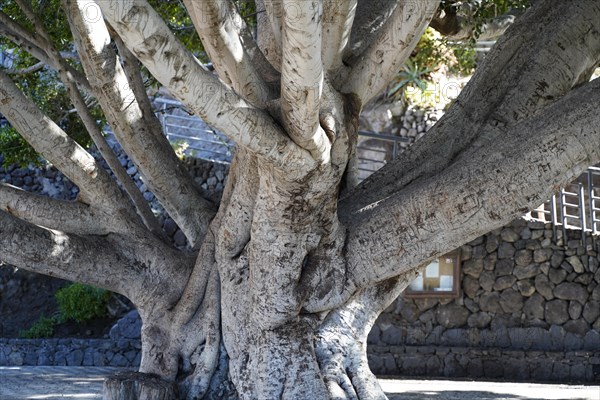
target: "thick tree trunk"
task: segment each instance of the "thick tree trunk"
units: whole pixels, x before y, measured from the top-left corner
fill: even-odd
[[[166,381],[157,376],[147,374],[135,373],[123,373],[107,379],[104,384],[103,394],[104,400],[171,400],[179,398],[177,387],[173,382]]]
[[[395,2],[355,2],[367,15],[353,15],[354,2],[334,9],[335,1],[321,2],[324,9],[303,3],[298,20],[290,19],[292,8],[275,13],[274,1],[264,1],[268,23],[262,58],[251,36],[240,40],[236,9],[218,1],[186,0],[199,33],[210,53],[224,52],[215,66],[222,80],[207,70],[182,46],[145,0],[113,1],[65,0],[86,73],[120,141],[194,247],[193,257],[172,248],[145,228],[122,191],[90,156],[27,100],[9,78],[0,73],[0,110],[31,143],[83,189],[78,203],[64,206],[54,201],[40,201],[13,188],[0,187],[0,244],[2,260],[30,270],[77,280],[119,291],[136,303],[143,321],[141,373],[108,380],[105,398],[260,399],[382,399],[386,397],[366,363],[366,337],[377,316],[406,286],[425,262],[507,221],[550,194],[550,189],[566,182],[585,166],[600,161],[599,116],[591,102],[600,102],[600,80],[583,85],[600,57],[599,2],[588,0],[565,3],[537,2],[530,13],[518,20],[443,119],[406,156],[339,200],[342,181],[355,146],[358,115],[362,104],[384,86],[412,50],[439,1]],[[84,11],[97,4],[120,38],[151,73],[200,116],[229,135],[239,145],[219,210],[215,215],[170,150],[139,87],[131,91],[103,20],[86,18]],[[270,85],[279,74],[249,63],[251,58],[271,61],[280,73],[279,94]],[[354,20],[372,25],[373,39],[364,40],[361,27],[351,28]],[[323,18],[341,21],[336,30],[324,27]],[[62,220],[67,213],[78,213],[69,223]],[[239,82],[261,90],[240,90]],[[275,43],[282,48],[278,53],[268,52]]]

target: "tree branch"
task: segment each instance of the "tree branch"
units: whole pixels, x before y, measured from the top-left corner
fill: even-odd
[[[25,75],[31,73],[36,72],[42,69],[46,66],[46,63],[42,61],[39,62],[31,66],[26,68],[18,69],[9,68],[3,69],[3,72],[10,75]]]
[[[494,125],[511,126],[537,112],[547,105],[566,94],[575,86],[588,81],[600,57],[600,36],[593,33],[599,31],[600,7],[592,2],[580,2],[577,8],[568,3],[555,4],[536,2],[498,41],[454,103],[441,119],[427,134],[400,157],[372,175],[346,195],[339,203],[340,218],[344,220],[353,213],[400,191],[406,185],[420,178],[436,174],[444,170],[463,151],[468,148],[484,133],[493,134],[488,127]],[[578,43],[565,47],[565,43]],[[435,160],[435,162],[423,162],[423,160]],[[460,135],[455,129],[460,126]],[[539,49],[532,53],[531,48]],[[495,80],[489,77],[502,77]]]
[[[294,144],[282,131],[268,114],[251,106],[201,66],[199,62],[180,44],[154,10],[143,0],[136,0],[125,2],[114,0],[96,2],[105,16],[129,48],[154,76],[185,104],[203,119],[235,141],[279,168],[285,170],[292,165],[302,175],[316,166],[309,154]]]
[[[36,36],[19,25],[8,16],[4,12],[0,11],[0,34],[5,36],[21,48],[56,71],[60,70],[61,66],[54,62],[44,49],[43,45]],[[88,94],[92,93],[91,88],[85,76],[67,63],[65,63],[64,67],[70,75],[78,84],[84,92]],[[62,57],[66,55],[61,53]]]
[[[431,27],[450,39],[455,40],[467,40],[474,37],[475,22],[471,19],[458,15],[456,8],[452,7],[444,12],[440,11],[431,21]],[[477,39],[484,40],[488,40],[496,38],[502,35],[506,30],[515,20],[516,15],[509,13],[494,18],[484,23],[481,27],[481,32]]]
[[[349,43],[357,5],[357,0],[324,0],[322,52],[323,65],[326,70],[336,70],[342,66],[342,58],[345,50]]]
[[[66,2],[65,6],[71,24],[74,37],[79,49],[83,66],[95,90],[107,118],[119,142],[138,168],[150,188],[170,215],[177,223],[189,239],[190,243],[194,244],[201,238],[214,214],[213,206],[201,196],[193,180],[177,158],[162,131],[162,127],[152,111],[147,96],[135,81],[131,85],[112,47],[109,33],[102,19],[86,20],[81,13],[91,6],[96,7],[92,2]]]
[[[122,217],[129,216],[128,220],[132,217],[131,213],[132,209],[115,182],[109,176],[96,162],[93,157],[69,137],[56,124],[43,114],[33,102],[25,97],[8,76],[0,71],[0,111],[17,131],[33,146],[35,150],[51,162],[80,188],[79,199],[84,202],[107,212],[122,213]]]
[[[370,99],[380,93],[393,77],[398,72],[405,61],[410,55],[434,14],[439,4],[438,0],[424,0],[414,1],[410,0],[402,3],[397,6],[383,27],[378,31],[376,40],[366,49],[361,53],[360,58],[353,66],[348,76],[336,81],[336,86],[341,88],[341,92],[354,93],[360,96],[362,103],[366,104]]]
[[[135,281],[137,275],[133,269],[122,269],[125,259],[119,256],[117,249],[103,236],[90,236],[89,238],[46,229],[23,221],[0,210],[0,246],[3,250],[0,254],[0,260],[4,262],[33,272],[84,283],[108,289],[126,295],[130,293],[129,285]]]
[[[494,140],[488,140],[485,146],[475,146],[462,154],[449,166],[437,175],[413,182],[397,193],[355,216],[356,222],[350,229],[347,247],[350,273],[359,288],[406,272],[491,230],[500,227],[544,201],[560,188],[574,179],[588,166],[600,161],[600,116],[594,111],[600,102],[600,80],[595,80],[571,93],[533,116],[504,131],[489,127],[495,134]]]
[[[242,19],[234,5],[230,0],[183,0],[190,15],[203,44],[215,68],[222,80],[256,107],[264,108],[268,100],[274,98],[271,88],[266,84],[254,66],[241,41],[241,33],[244,28]]]
[[[120,163],[113,150],[108,145],[77,86],[76,80],[68,73],[68,64],[63,58],[52,42],[48,33],[45,28],[43,23],[37,16],[26,0],[16,0],[22,10],[35,27],[39,36],[38,40],[53,63],[60,66],[58,72],[63,83],[67,89],[70,98],[80,118],[93,141],[109,167],[121,183],[125,191],[129,196],[146,227],[156,234],[161,234],[161,229],[147,202],[131,178]]]
[[[110,232],[99,213],[94,211],[90,206],[79,202],[57,200],[52,198],[27,192],[19,188],[5,184],[0,184],[0,210],[4,211],[28,222],[48,228],[76,234],[94,234],[103,235]]]
[[[279,42],[277,40],[273,29],[268,11],[263,0],[255,0],[257,15],[257,28],[256,26],[257,36],[256,41],[258,46],[268,62],[276,71],[281,71],[281,48],[280,44],[281,30],[278,30]]]
[[[377,37],[377,33],[385,24],[399,3],[398,1],[384,0],[357,0],[357,8],[351,30],[350,39],[344,54],[344,62],[349,65],[353,65],[357,60],[357,56],[370,46]]]
[[[319,124],[319,115],[320,105],[323,88],[323,67],[321,59],[321,29],[322,5],[316,1],[309,1],[283,0],[283,12],[282,53],[281,104],[283,124],[291,138],[300,146],[310,152],[315,159],[321,162],[329,162],[331,144],[324,131]]]

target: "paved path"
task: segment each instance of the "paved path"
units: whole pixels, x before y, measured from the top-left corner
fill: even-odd
[[[600,386],[548,385],[535,384],[428,380],[402,380],[382,379],[381,384],[391,400],[588,400],[600,400]],[[115,368],[83,367],[0,367],[0,400],[11,400],[38,399],[42,400],[75,399],[101,399],[102,381],[104,377],[120,370]]]

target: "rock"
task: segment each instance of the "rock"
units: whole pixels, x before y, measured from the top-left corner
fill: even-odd
[[[508,275],[512,275],[515,264],[513,260],[509,258],[505,258],[500,260],[496,263],[495,270],[495,272],[497,276]]]
[[[522,280],[517,282],[517,287],[522,296],[529,297],[535,293],[535,288],[531,280]]]
[[[534,277],[539,274],[540,270],[538,264],[530,264],[526,266],[520,266],[518,265],[514,268],[513,273],[517,278],[517,279],[521,280],[530,278]]]
[[[507,289],[502,292],[500,296],[500,305],[505,313],[510,314],[521,310],[523,306],[524,300],[523,296],[517,291],[511,288],[512,289]]]
[[[584,338],[584,349],[587,350],[597,351],[598,347],[600,343],[600,333],[596,330],[589,330],[586,334]]]
[[[566,322],[563,326],[565,330],[565,331],[573,333],[579,336],[584,337],[587,333],[589,331],[590,327],[588,323],[582,319],[576,319],[578,320],[573,320]]]
[[[488,313],[484,312],[478,312],[480,313],[473,314],[469,316],[467,322],[469,327],[472,328],[477,328],[481,329],[487,327],[491,321],[493,319],[492,318]]]
[[[593,280],[593,274],[589,272],[587,273],[579,274],[574,280],[574,282],[579,283],[580,283],[585,286],[588,286]]]
[[[127,172],[127,174],[131,176],[135,175],[138,171],[136,167],[134,166],[132,166],[128,168],[126,172]]]
[[[143,195],[144,199],[149,202],[153,201],[154,199],[154,194],[150,192],[144,192]]]
[[[495,277],[493,272],[489,271],[483,271],[479,279],[479,284],[483,289],[484,291],[489,292],[491,291],[495,282]]]
[[[583,317],[588,323],[592,324],[600,315],[600,303],[591,301],[593,302],[587,302],[583,308],[583,312],[582,313]]]
[[[565,300],[574,300],[578,301],[582,305],[586,303],[588,297],[588,293],[586,288],[580,284],[574,283],[565,282],[560,284],[556,286],[553,292],[555,297]]]
[[[515,253],[515,249],[513,245],[512,244],[507,242],[502,242],[499,247],[497,252],[498,256],[498,259],[511,258],[513,257]]]
[[[436,315],[437,322],[446,328],[453,328],[460,327],[466,324],[470,312],[463,307],[456,305],[449,305],[438,308]]]
[[[467,297],[468,298],[464,298],[464,304],[467,309],[472,313],[476,313],[480,311],[480,309],[478,303],[471,299]]]
[[[578,301],[570,301],[569,304],[568,311],[569,315],[572,320],[578,320],[582,313],[583,307]]]
[[[423,312],[432,308],[438,304],[438,299],[434,298],[420,298],[414,300],[415,305],[416,305],[421,312]]]
[[[476,259],[474,258],[463,263],[462,268],[462,272],[467,275],[471,276],[475,278],[479,278],[480,274],[482,273],[484,264],[483,259]]]
[[[511,287],[516,282],[516,278],[514,276],[508,275],[510,276],[502,276],[496,279],[496,280],[493,286],[493,290],[498,291],[502,291]]]
[[[81,366],[83,361],[84,355],[84,354],[80,349],[76,349],[66,355],[66,362],[68,366]]]
[[[495,266],[497,261],[497,253],[495,252],[490,254],[484,258],[484,270],[491,271],[495,270]]]
[[[553,255],[553,250],[551,249],[545,248],[547,249],[539,249],[534,251],[533,256],[533,261],[536,263],[541,263],[550,260]]]
[[[521,235],[512,229],[510,228],[506,228],[501,231],[500,235],[503,241],[506,242],[514,242],[520,239]]]
[[[551,301],[546,302],[545,307],[545,318],[548,323],[557,325],[561,325],[569,320],[568,309],[568,303],[563,300],[556,299]]]
[[[417,307],[414,303],[405,302],[401,305],[400,309],[400,313],[401,315],[406,321],[411,323],[417,320],[419,316],[419,313]]]
[[[183,231],[179,230],[175,233],[175,234],[173,238],[176,245],[179,246],[185,246],[187,243],[187,239]]]
[[[572,256],[567,258],[567,262],[572,266],[574,271],[577,273],[581,273],[585,272],[585,270],[584,266],[579,257],[575,256]]]
[[[551,282],[555,284],[559,284],[564,281],[568,273],[564,269],[560,268],[551,268],[548,273],[548,277]]]
[[[521,238],[526,240],[531,238],[532,233],[530,229],[527,227],[521,231]]]
[[[525,315],[528,320],[539,319],[544,319],[544,306],[545,302],[543,297],[539,293],[534,293],[530,298],[526,300],[523,307],[523,311]]]
[[[479,305],[482,311],[489,312],[498,313],[503,311],[500,305],[500,294],[497,292],[487,292],[489,293],[484,293],[480,296],[480,300]]]
[[[472,247],[468,245],[463,245],[460,250],[460,255],[461,259],[463,262],[468,260],[471,259],[472,255]]]
[[[515,252],[514,259],[517,266],[526,266],[530,264],[533,259],[532,251],[524,249],[523,250],[519,250]]]
[[[217,178],[213,176],[213,177],[208,178],[206,182],[209,187],[214,187],[217,183]]]
[[[381,337],[382,342],[388,345],[400,345],[404,343],[405,336],[402,330],[398,326],[392,325],[387,328],[388,329],[383,330]]]
[[[141,337],[141,329],[142,323],[141,319],[137,310],[133,310],[128,313],[115,324],[111,329],[109,333],[109,337],[114,341],[118,341],[121,339],[130,339],[139,340]]]
[[[178,229],[178,227],[174,220],[170,218],[167,218],[164,223],[163,228],[165,232],[168,236],[171,236],[175,234],[175,233]]]
[[[492,252],[496,251],[499,245],[499,239],[497,235],[496,235],[491,234],[486,237],[486,241],[485,248],[488,253],[492,253]]]
[[[530,239],[531,240],[526,240],[526,243],[525,248],[529,250],[533,251],[541,249],[541,245],[540,245],[539,241]]]
[[[563,261],[560,266],[563,269],[568,273],[570,273],[574,272],[574,269],[572,265],[566,261]]]
[[[475,245],[477,246],[473,246],[473,252],[472,257],[475,258],[484,258],[486,255],[487,254],[484,246],[482,245]]]
[[[465,294],[471,299],[475,297],[480,286],[478,280],[472,276],[466,275],[463,279],[463,285],[462,287]]]

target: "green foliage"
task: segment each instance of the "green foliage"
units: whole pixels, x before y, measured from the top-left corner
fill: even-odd
[[[83,322],[98,317],[105,317],[107,313],[106,305],[111,295],[109,291],[78,283],[74,283],[59,290],[55,295],[57,301],[59,306],[61,321],[75,320],[77,322]]]
[[[468,43],[450,43],[436,31],[431,28],[427,28],[410,57],[389,87],[387,95],[398,100],[414,103],[416,98],[424,98],[420,93],[427,91],[427,87],[433,84],[433,74],[444,66],[450,73],[463,76],[471,74],[475,67],[475,51],[472,45]],[[425,107],[430,104],[420,104]]]
[[[442,0],[440,6],[441,9],[447,12],[456,12],[459,7],[462,13],[466,13],[466,17],[470,18],[474,27],[471,42],[474,43],[481,33],[484,24],[497,17],[512,12],[520,12],[531,6],[531,0],[463,0],[459,1],[455,0]]]
[[[19,337],[27,339],[46,338],[51,337],[54,333],[54,327],[60,322],[57,316],[49,318],[42,315],[31,327],[26,330],[19,332]]]
[[[4,158],[3,162],[0,165],[0,167],[14,164],[18,164],[20,167],[24,167],[31,163],[38,165],[40,164],[40,159],[35,151],[19,134],[15,129],[9,126],[0,127],[0,154],[2,154]]]
[[[426,91],[428,75],[432,70],[429,68],[420,68],[412,59],[408,59],[402,71],[397,75],[395,83],[389,91],[389,95],[393,96],[401,90],[408,86],[416,87],[424,91]]]
[[[173,142],[171,142],[171,146],[173,149],[177,157],[181,160],[183,160],[189,147],[189,143],[187,141],[183,140],[177,140]]]

